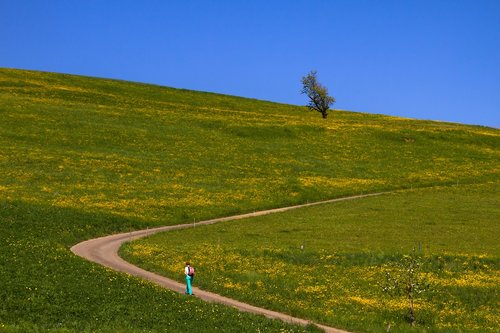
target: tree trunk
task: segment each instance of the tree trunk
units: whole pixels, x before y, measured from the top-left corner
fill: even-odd
[[[411,326],[415,326],[416,323],[414,311],[413,296],[411,292],[408,294],[409,300],[410,314],[410,318]]]
[[[326,119],[328,114],[327,113],[326,111],[322,111],[322,118],[325,119]]]

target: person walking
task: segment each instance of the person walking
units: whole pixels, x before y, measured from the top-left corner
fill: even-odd
[[[186,289],[185,294],[190,295],[192,295],[192,284],[194,277],[194,269],[190,264],[189,262],[186,262],[186,265],[184,271],[186,278]]]

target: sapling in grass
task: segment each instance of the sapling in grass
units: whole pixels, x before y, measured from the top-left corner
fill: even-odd
[[[414,249],[411,254],[402,256],[398,261],[391,263],[389,269],[386,273],[384,282],[382,285],[382,289],[384,292],[392,297],[399,297],[404,296],[408,302],[408,320],[413,327],[416,323],[415,308],[415,301],[418,296],[429,289],[429,284],[422,276],[422,267],[424,262],[422,256]]]

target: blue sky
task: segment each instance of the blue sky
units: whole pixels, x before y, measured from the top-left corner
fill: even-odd
[[[70,0],[60,1],[0,0],[0,67],[41,70],[129,80],[189,89],[215,92],[300,105],[308,103],[304,95],[300,95],[300,78],[311,70],[317,70],[319,79],[337,100],[334,108],[423,119],[439,120],[500,127],[500,0],[364,0],[324,1],[317,0],[189,1],[130,1]]]

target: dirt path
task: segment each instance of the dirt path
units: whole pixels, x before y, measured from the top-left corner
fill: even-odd
[[[144,278],[161,286],[172,290],[179,293],[183,293],[185,289],[185,285],[151,272],[142,269],[127,262],[118,256],[118,251],[122,244],[133,240],[164,231],[187,228],[202,225],[207,225],[225,221],[235,220],[281,212],[306,207],[329,203],[356,199],[384,194],[388,192],[360,195],[306,204],[268,210],[228,217],[218,218],[195,223],[161,227],[130,232],[112,235],[89,240],[80,243],[72,247],[71,251],[77,255],[91,261],[121,272]],[[298,324],[304,326],[313,324],[327,332],[338,333],[350,333],[346,331],[329,327],[303,319],[272,311],[257,307],[202,290],[194,287],[193,291],[196,296],[205,301],[219,303],[234,307],[242,311],[263,315],[269,318],[278,319],[289,323]]]

